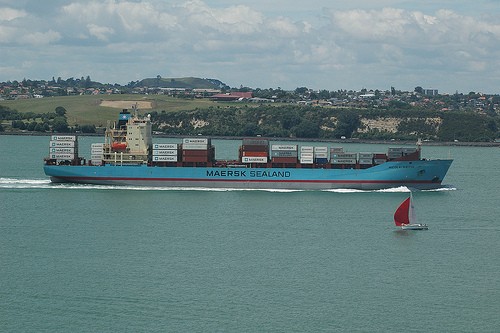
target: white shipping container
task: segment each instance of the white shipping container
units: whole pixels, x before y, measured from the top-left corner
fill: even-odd
[[[75,141],[50,141],[49,146],[50,147],[75,147]]]
[[[102,155],[98,154],[92,154],[91,156],[91,160],[101,160],[103,159],[103,155],[101,154]]]
[[[178,161],[177,156],[172,156],[161,155],[157,156],[153,156],[152,159],[153,162],[176,162]]]
[[[332,155],[332,158],[337,159],[337,158],[342,159],[357,159],[357,153],[336,153]]]
[[[178,149],[178,144],[176,143],[159,143],[157,144],[153,144],[153,149],[170,149],[168,150],[174,149]]]
[[[102,164],[102,160],[93,160],[93,159],[89,162],[91,162],[91,165],[97,166]]]
[[[73,154],[54,153],[53,153],[52,153],[49,155],[50,159],[67,160],[71,160],[75,158],[75,155]]]
[[[300,151],[301,152],[306,152],[310,153],[308,152],[312,153],[314,150],[315,149],[311,146],[301,146]]]
[[[301,152],[300,155],[300,159],[306,158],[310,158],[312,159],[314,157],[313,154],[314,156],[313,152]]]
[[[322,147],[314,147],[314,152],[317,153],[315,152],[320,153],[327,153],[328,151],[328,147],[324,146],[320,146]]]
[[[333,164],[356,164],[356,159],[343,158],[341,159],[332,159],[331,162]]]
[[[312,164],[314,163],[314,159],[312,158],[301,158],[300,161],[300,163],[305,164]]]
[[[372,164],[373,162],[374,161],[370,158],[360,158],[359,160],[359,164]]]
[[[331,146],[330,151],[332,154],[335,153],[342,153],[344,152],[342,147],[332,147]]]
[[[373,153],[364,153],[360,152],[359,155],[359,159],[363,159],[368,158],[370,159],[373,158]]]
[[[315,158],[328,158],[328,153],[326,152],[315,152],[314,155]]]
[[[91,150],[91,154],[100,154],[102,155],[104,151],[103,150],[102,148],[92,148]]]
[[[95,149],[101,148],[101,150],[104,146],[104,143],[92,143],[91,146],[92,149],[96,148]]]
[[[271,145],[271,149],[275,151],[297,151],[297,145],[281,145],[275,144],[277,145]]]
[[[284,151],[282,150],[274,151],[275,150],[271,151],[271,156],[274,157],[297,157],[298,155],[297,151]]]
[[[52,135],[51,138],[52,141],[76,141],[76,136],[66,136]]]
[[[208,145],[209,143],[209,139],[207,138],[184,138],[183,140],[183,144],[201,144]]]
[[[208,149],[208,145],[206,144],[199,144],[193,143],[189,144],[189,143],[187,144],[183,144],[182,147],[183,150],[206,150]]]
[[[174,149],[153,149],[152,153],[154,157],[155,156],[177,156],[178,154],[178,150]]]
[[[61,153],[74,154],[74,148],[70,147],[56,147],[54,148],[50,148],[50,153]]]
[[[267,157],[259,157],[243,156],[242,159],[242,163],[267,163],[268,159]]]

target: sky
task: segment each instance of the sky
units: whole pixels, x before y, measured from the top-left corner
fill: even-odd
[[[390,89],[413,91],[416,86],[437,90],[441,93],[472,92],[500,95],[500,0],[352,0],[348,1],[328,0],[251,0],[246,1],[216,0],[169,1],[165,0],[0,0],[0,82],[26,79],[39,80],[90,77],[94,81],[123,84],[159,75],[164,78],[187,77],[216,78],[232,87],[270,88],[292,90],[298,87],[333,90]]]

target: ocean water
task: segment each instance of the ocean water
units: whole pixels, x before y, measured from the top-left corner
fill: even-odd
[[[406,187],[380,191],[269,191],[148,188],[51,184],[42,171],[42,159],[48,152],[48,137],[0,136],[0,332],[455,332],[499,332],[500,326],[500,211],[498,188],[500,181],[500,149],[469,147],[424,147],[425,158],[455,158],[442,190],[414,192],[419,221],[429,224],[429,231],[400,231],[393,226],[393,211],[408,194]],[[215,140],[218,158],[237,158],[237,141]],[[348,151],[386,151],[386,145],[344,144]],[[81,137],[80,153],[87,156],[90,144],[101,138]]]

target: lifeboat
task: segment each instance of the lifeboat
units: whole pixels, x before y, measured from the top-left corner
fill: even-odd
[[[112,149],[116,151],[122,151],[126,150],[127,146],[127,143],[121,142],[115,142],[113,143],[112,144]]]

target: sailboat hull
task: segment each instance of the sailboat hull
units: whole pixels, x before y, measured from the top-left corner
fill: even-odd
[[[428,230],[428,226],[425,224],[409,224],[407,225],[402,225],[401,228],[403,230]]]

